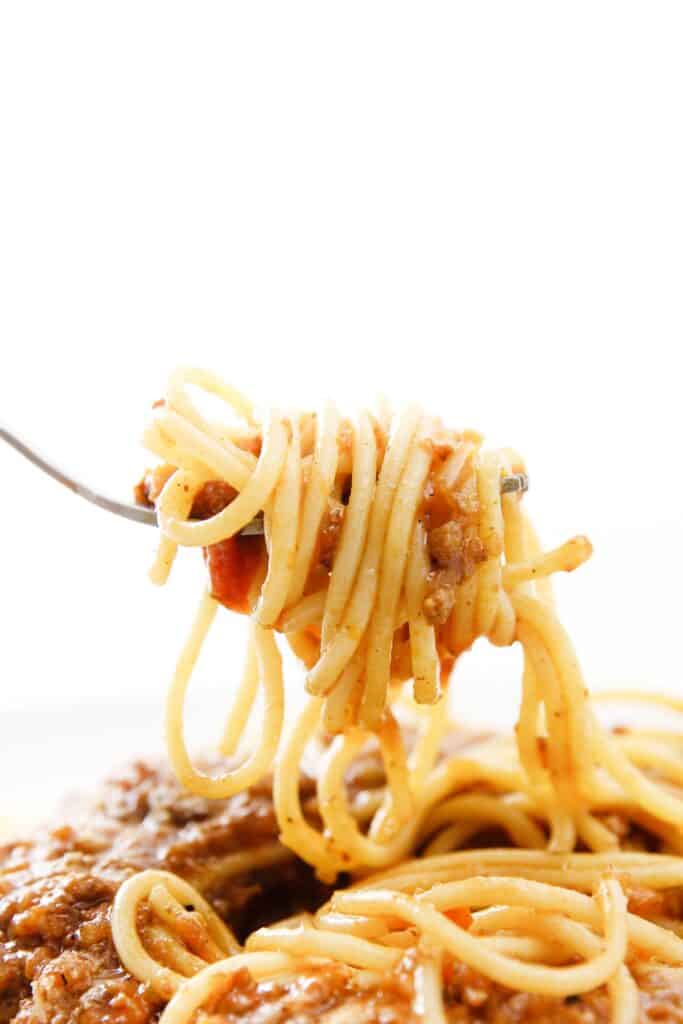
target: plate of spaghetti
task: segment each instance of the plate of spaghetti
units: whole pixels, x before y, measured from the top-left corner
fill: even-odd
[[[149,1024],[281,1024],[410,1024],[683,1021],[683,762],[682,699],[635,692],[591,695],[553,595],[552,576],[580,569],[593,550],[583,535],[545,551],[525,510],[526,466],[517,451],[488,448],[479,432],[452,427],[415,405],[344,413],[331,401],[313,412],[257,408],[249,398],[208,371],[181,367],[151,411],[143,442],[157,461],[136,486],[136,499],[156,509],[159,540],[149,573],[154,584],[172,585],[172,568],[181,548],[198,548],[207,570],[168,690],[165,709],[166,757],[133,761],[58,822],[5,841],[0,848],[0,1024]],[[448,700],[461,657],[481,638],[499,649],[519,645],[524,659],[516,728],[508,734],[469,729],[451,719]],[[231,615],[248,616],[249,632],[239,684],[226,694],[219,750],[191,750],[186,735],[192,674],[207,638]],[[596,709],[605,702],[627,708],[648,726],[611,727]],[[284,649],[297,659],[293,678],[285,680]]]

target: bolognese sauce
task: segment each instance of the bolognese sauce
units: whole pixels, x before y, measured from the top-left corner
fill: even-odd
[[[184,793],[166,767],[138,761],[107,782],[95,799],[60,823],[0,848],[0,1023],[9,1024],[155,1024],[165,1002],[127,972],[118,957],[111,935],[112,902],[120,885],[138,871],[158,867],[190,881],[242,940],[254,929],[323,905],[331,891],[316,880],[311,868],[285,849],[279,862],[226,877],[220,870],[230,856],[278,842],[269,781],[226,801],[209,801]],[[237,972],[215,1002],[197,1017],[197,1024],[315,1024],[418,1024],[422,1021],[415,988],[416,956],[408,949],[396,967],[378,977],[331,962],[303,967],[290,977],[257,983],[245,970]],[[442,971],[447,1024],[609,1024],[611,1006],[605,989],[564,1000],[511,991],[446,955]],[[676,1024],[683,1019],[682,971],[644,962],[636,968],[643,1021]],[[648,919],[681,921],[683,909],[680,890],[654,892],[623,879],[631,911]],[[354,765],[349,777],[351,792],[378,769],[366,757]],[[451,912],[454,922],[467,929],[472,918],[466,910]],[[307,779],[301,798],[310,806],[316,787]],[[630,837],[633,842],[652,845],[654,840],[641,832]]]

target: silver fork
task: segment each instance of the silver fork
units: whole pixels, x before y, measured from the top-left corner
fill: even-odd
[[[0,422],[0,438],[49,476],[79,496],[93,504],[109,512],[136,522],[157,526],[156,514],[154,510],[131,502],[123,502],[102,493],[79,480],[58,466],[51,460]],[[504,476],[501,480],[501,493],[527,492],[529,486],[529,479],[527,474],[520,473]],[[257,517],[244,527],[242,534],[263,534],[263,521],[261,517]]]

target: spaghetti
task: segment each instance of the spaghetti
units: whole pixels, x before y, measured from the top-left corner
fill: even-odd
[[[178,988],[162,1019],[167,1024],[188,1021],[216,984],[244,966],[260,978],[323,957],[366,972],[390,969],[408,945],[417,949],[416,998],[430,1020],[445,1020],[439,985],[445,955],[468,965],[492,980],[520,991],[563,997],[608,985],[615,1022],[637,1020],[637,991],[627,965],[639,949],[664,964],[683,965],[683,943],[673,932],[628,914],[621,875],[655,887],[683,885],[683,802],[680,739],[664,733],[613,735],[598,722],[568,635],[557,618],[550,586],[551,574],[578,568],[591,554],[590,542],[580,536],[549,552],[542,549],[517,493],[501,493],[501,478],[525,469],[514,451],[487,450],[474,432],[454,432],[413,406],[392,417],[363,412],[352,422],[329,403],[317,415],[271,412],[262,419],[248,400],[212,375],[186,368],[174,374],[145,434],[146,446],[165,462],[145,494],[156,503],[161,539],[151,578],[165,583],[179,546],[203,547],[211,577],[177,666],[169,694],[166,719],[170,761],[185,788],[214,799],[242,791],[274,767],[274,801],[282,842],[331,883],[343,872],[373,876],[334,898],[315,918],[256,931],[242,952],[204,968]],[[184,703],[191,673],[221,604],[252,614],[245,671],[224,734],[222,752],[233,754],[262,691],[264,715],[257,745],[244,762],[214,778],[194,767],[183,738]],[[501,647],[519,641],[524,651],[523,687],[515,740],[481,739],[453,758],[441,757],[448,676],[457,660],[480,636]],[[282,633],[306,668],[307,702],[284,741],[284,681],[275,633]],[[152,968],[131,940],[135,920],[125,895],[115,910],[118,949],[132,973],[152,983]],[[351,802],[346,785],[351,765],[374,743],[382,760],[381,785],[367,788],[362,804]],[[661,854],[620,851],[614,815],[642,824],[660,843]],[[319,764],[316,798],[304,806],[300,786],[305,751],[324,732],[331,736]],[[239,421],[231,426],[208,419],[189,394],[192,386],[218,398]],[[495,828],[517,849],[453,853]],[[417,728],[411,750],[400,722],[408,685]],[[241,536],[261,516],[265,537]]]
[[[683,885],[683,862],[672,856],[633,853],[554,855],[544,852],[500,849],[469,851],[410,862],[339,893],[318,912],[252,932],[244,949],[220,960],[208,960],[208,966],[183,946],[202,936],[205,949],[214,914],[186,883],[160,872],[145,872],[122,887],[114,909],[115,938],[124,966],[171,999],[161,1021],[183,1024],[241,969],[247,968],[257,980],[308,971],[312,965],[328,958],[364,975],[382,974],[397,967],[409,946],[417,948],[419,964],[415,972],[416,995],[434,1010],[425,1020],[446,1020],[435,960],[457,960],[507,988],[561,999],[608,986],[615,1024],[638,1020],[638,992],[628,964],[645,960],[677,968],[683,966],[683,939],[665,927],[628,912],[623,884],[646,883],[659,890]],[[188,976],[184,979],[144,951],[132,924],[145,894],[170,930],[165,946],[156,942],[157,955],[180,967]],[[178,890],[207,916],[206,925],[187,935],[186,914],[167,911],[168,891]],[[231,936],[218,937],[230,945]]]

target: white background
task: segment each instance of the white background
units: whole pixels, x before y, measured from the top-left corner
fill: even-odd
[[[213,367],[260,398],[311,404],[328,394],[353,403],[378,393],[416,398],[454,423],[481,427],[493,443],[512,444],[525,453],[533,480],[529,504],[550,544],[586,530],[596,543],[595,561],[559,587],[566,618],[593,686],[626,683],[680,690],[681,465],[681,371],[683,236],[683,20],[679,3],[210,3],[21,3],[0,5],[0,412],[4,419],[101,486],[124,495],[146,460],[136,445],[150,402],[162,392],[167,372],[179,361]],[[0,453],[1,795],[7,813],[31,814],[68,785],[86,785],[115,759],[161,746],[160,701],[202,580],[197,558],[188,554],[165,593],[146,582],[153,533],[89,508],[4,449]],[[516,653],[476,651],[457,672],[455,705],[470,717],[511,721],[516,695]],[[241,624],[226,622],[203,665],[196,693],[214,735],[239,667]]]

